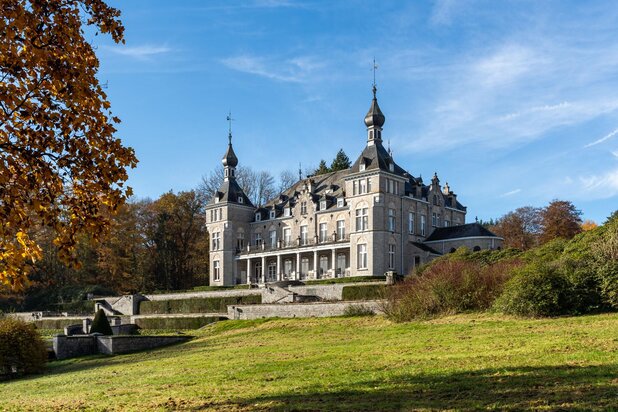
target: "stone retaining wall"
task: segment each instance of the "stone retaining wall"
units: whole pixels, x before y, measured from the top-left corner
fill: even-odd
[[[148,295],[144,295],[147,300],[155,301],[166,300],[174,300],[196,298],[225,297],[260,295],[262,294],[262,289],[229,289],[231,290],[215,291],[187,292],[183,293],[156,294]]]
[[[382,313],[381,309],[382,305],[382,301],[365,301],[361,302],[344,302],[322,303],[286,304],[235,305],[236,306],[228,306],[228,315],[229,319],[245,320],[254,319],[279,317],[282,318],[292,318],[323,317],[344,316],[346,308],[353,306],[361,306],[364,308],[370,309],[375,313]]]

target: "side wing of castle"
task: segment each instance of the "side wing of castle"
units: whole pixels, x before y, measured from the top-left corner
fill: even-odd
[[[349,169],[301,179],[267,204],[255,207],[236,181],[235,171],[238,161],[233,149],[230,132],[228,148],[222,160],[225,180],[206,209],[206,223],[210,238],[210,284],[216,286],[243,284],[262,284],[276,281],[383,275],[387,270],[406,275],[415,267],[464,245],[474,250],[500,248],[503,240],[477,223],[465,224],[466,210],[448,184],[442,187],[436,173],[427,185],[398,165],[383,145],[382,133],[385,117],[379,108],[374,85],[372,104],[364,120],[367,130],[367,143],[361,154]]]

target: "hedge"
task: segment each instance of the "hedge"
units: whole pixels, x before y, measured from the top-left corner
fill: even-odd
[[[198,329],[206,325],[222,320],[227,320],[223,317],[209,316],[207,317],[183,317],[165,318],[163,317],[159,318],[155,317],[141,318],[135,318],[134,321],[141,329],[167,329],[171,330],[186,329]]]
[[[261,295],[248,295],[250,296],[230,297],[195,298],[172,300],[148,301],[141,301],[139,314],[172,314],[195,313],[227,313],[227,305],[252,304],[261,304]]]
[[[380,299],[384,298],[385,292],[385,285],[358,285],[356,286],[344,286],[342,292],[342,298],[344,301],[357,300],[373,300]]]

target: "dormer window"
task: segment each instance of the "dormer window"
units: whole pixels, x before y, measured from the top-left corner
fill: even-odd
[[[259,222],[260,220],[261,222],[261,212],[260,214],[259,212],[255,214],[255,221]]]
[[[219,203],[219,196],[218,195],[214,197],[216,198],[214,199],[215,203]]]
[[[359,171],[364,171],[366,167],[366,166],[364,162],[361,162],[359,166]]]
[[[324,200],[320,202],[320,210],[325,210],[327,207],[327,202]]]
[[[270,219],[275,219],[276,215],[276,214],[275,210],[271,210],[270,213]]]
[[[389,164],[389,170],[390,172],[394,172],[394,164],[395,163],[391,162]]]
[[[244,200],[242,196],[241,195],[238,199],[238,203],[243,204],[244,202]]]
[[[288,217],[291,216],[291,209],[290,207],[286,207],[285,209],[284,207],[284,217]]]
[[[303,215],[307,214],[307,202],[303,201],[302,203],[301,201],[301,206],[300,211],[301,215]]]
[[[338,198],[337,201],[337,207],[344,207],[344,199],[342,198]]]

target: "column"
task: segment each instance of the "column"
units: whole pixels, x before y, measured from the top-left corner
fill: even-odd
[[[246,281],[250,286],[251,282],[251,273],[250,258],[247,258],[246,261],[246,269],[247,277]]]
[[[334,278],[336,278],[336,249],[332,248],[331,266],[333,277]]]
[[[317,250],[314,250],[313,255],[313,262],[314,278],[317,279],[318,277],[318,261],[317,263],[318,254]]]
[[[265,283],[266,264],[266,263],[264,255],[261,259],[262,264],[261,271],[261,283]]]
[[[295,278],[296,280],[300,280],[300,253],[297,252],[296,255],[296,273]]]
[[[280,281],[282,280],[282,276],[281,263],[281,255],[278,254],[277,256],[276,271],[276,278],[279,282]]]

